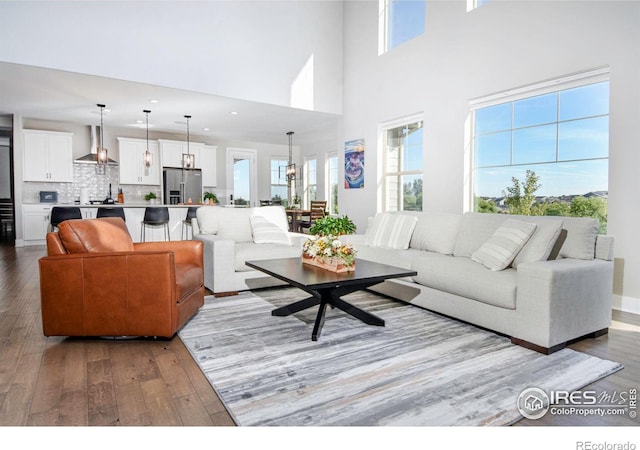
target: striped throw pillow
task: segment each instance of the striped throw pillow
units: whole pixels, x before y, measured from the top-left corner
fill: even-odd
[[[514,219],[507,219],[481,247],[471,254],[471,259],[494,271],[506,269],[512,262],[518,253],[533,234],[536,228],[537,224]]]
[[[393,249],[407,249],[409,245],[417,220],[417,216],[413,215],[398,214],[378,213],[375,217],[365,233],[365,243],[367,246]]]
[[[253,242],[257,244],[266,244],[271,243],[275,244],[292,245],[289,235],[283,231],[281,227],[264,217],[258,216],[251,216],[250,220],[253,238]]]

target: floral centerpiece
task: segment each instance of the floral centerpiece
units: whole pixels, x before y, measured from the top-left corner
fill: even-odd
[[[312,235],[303,243],[302,258],[302,262],[336,272],[346,272],[355,270],[355,262],[356,250],[351,243],[344,242],[334,235],[324,235],[320,236]]]

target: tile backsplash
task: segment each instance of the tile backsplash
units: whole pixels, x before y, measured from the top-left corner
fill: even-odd
[[[124,195],[125,203],[141,203],[145,201],[144,196],[150,192],[154,192],[158,198],[161,198],[161,186],[133,185],[119,185],[119,166],[106,166],[104,175],[96,174],[96,165],[73,163],[73,183],[27,182],[23,182],[23,203],[39,203],[39,191],[58,191],[58,203],[65,204],[73,203],[80,199],[80,192],[83,187],[89,189],[89,200],[103,200],[108,197],[109,183],[111,183],[112,197],[117,201],[118,188],[122,188]]]

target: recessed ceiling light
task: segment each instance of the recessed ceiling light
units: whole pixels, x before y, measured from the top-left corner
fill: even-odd
[[[136,123],[141,124],[145,122],[141,120],[137,120]]]
[[[210,129],[208,128],[203,128],[203,131],[210,131]]]
[[[233,115],[237,115],[240,114],[236,111],[233,111],[229,114]]]
[[[159,102],[157,99],[149,99],[149,102],[155,104]]]

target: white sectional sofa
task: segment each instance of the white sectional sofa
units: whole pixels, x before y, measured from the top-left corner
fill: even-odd
[[[439,213],[383,213],[371,220],[365,234],[349,236],[358,251],[358,257],[415,270],[419,274],[411,279],[389,280],[371,289],[430,310],[508,335],[513,342],[544,353],[550,353],[564,347],[568,341],[587,336],[595,336],[606,333],[610,323],[613,280],[613,261],[614,237],[597,234],[598,223],[595,219],[566,217],[538,217],[469,213],[463,215]],[[509,256],[499,255],[509,262],[505,269],[494,265],[491,259],[500,243],[501,231],[509,230],[507,220],[536,225],[530,237],[522,236],[524,243]],[[383,239],[390,229],[401,229],[405,229],[396,240]],[[415,223],[410,232],[398,222]]]
[[[218,206],[205,206],[198,208],[196,219],[193,223],[194,239],[204,241],[204,264],[205,286],[218,296],[235,294],[239,291],[286,284],[281,281],[245,265],[245,261],[300,256],[302,249],[302,244],[306,238],[303,234],[289,232],[287,217],[283,206],[270,206],[250,208],[238,208]]]
[[[342,238],[353,243],[358,251],[357,257],[415,270],[417,277],[389,280],[370,289],[409,303],[510,336],[513,342],[544,353],[556,351],[574,339],[606,333],[611,319],[614,237],[597,234],[598,221],[588,218],[515,216],[499,214],[481,214],[413,213],[380,213],[371,219],[365,233]],[[288,232],[287,216],[281,206],[252,208],[200,207],[197,213],[197,222],[194,226],[194,238],[204,242],[205,286],[218,295],[262,287],[281,285],[281,281],[249,268],[243,262],[250,260],[300,256],[305,235]]]

